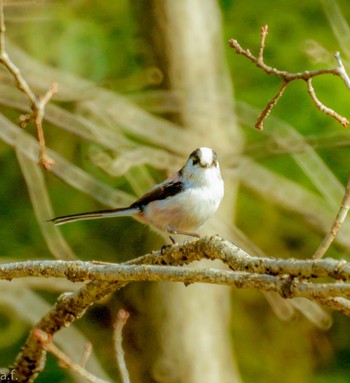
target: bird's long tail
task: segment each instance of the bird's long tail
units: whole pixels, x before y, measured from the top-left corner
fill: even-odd
[[[121,208],[119,209],[115,209],[105,210],[76,214],[57,217],[52,219],[48,221],[54,223],[55,225],[59,225],[73,222],[81,220],[89,220],[102,218],[123,217],[127,216],[131,216],[140,211],[138,208]]]

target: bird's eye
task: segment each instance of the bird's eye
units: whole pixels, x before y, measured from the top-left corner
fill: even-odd
[[[195,165],[199,163],[199,158],[196,156],[195,155],[192,159],[192,164]]]

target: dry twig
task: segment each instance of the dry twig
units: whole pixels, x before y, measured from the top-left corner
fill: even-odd
[[[233,268],[260,269],[266,272],[243,271],[219,270],[214,268],[198,269],[190,267],[185,267],[149,265],[140,265],[96,264],[92,266],[90,262],[81,261],[79,265],[74,261],[37,261],[19,262],[15,264],[26,273],[29,268],[29,275],[35,275],[39,270],[43,270],[43,276],[67,277],[70,281],[82,281],[91,280],[97,282],[122,283],[122,287],[128,283],[136,281],[154,281],[181,282],[187,285],[194,283],[206,283],[231,286],[238,288],[253,288],[263,291],[274,291],[284,298],[303,297],[315,300],[319,298],[325,299],[329,297],[341,297],[350,298],[350,283],[338,282],[340,278],[336,277],[336,281],[331,283],[314,283],[306,280],[321,277],[328,276],[334,278],[335,275],[345,277],[342,279],[349,279],[350,263],[343,261],[335,262],[336,266],[332,263],[331,271],[327,271],[327,263],[333,260],[327,259],[322,262],[309,260],[308,261],[284,260],[284,268],[279,259],[271,259],[271,269],[264,263],[268,258],[257,258],[253,261],[248,254],[247,262],[242,259],[242,253],[237,265],[233,266],[233,259],[227,262]],[[207,258],[203,253],[206,243],[199,243],[200,256],[195,259]],[[238,250],[232,245],[225,241],[226,253]],[[182,262],[187,263],[196,255],[192,254]],[[308,267],[305,272],[300,266],[300,262]],[[219,255],[213,257],[209,256],[208,259],[220,259]],[[70,295],[61,297],[64,300],[69,299]],[[47,266],[50,270],[47,274],[45,270]],[[56,271],[56,263],[60,266]],[[294,262],[299,264],[294,268]],[[291,274],[286,270],[292,270]],[[42,262],[46,264],[41,266]]]
[[[330,230],[326,235],[321,243],[315,252],[312,257],[314,259],[318,259],[322,258],[334,240],[347,216],[350,206],[350,174],[348,180],[348,181],[343,198],[341,202],[339,210],[334,221]]]
[[[114,324],[113,340],[114,340],[115,355],[117,363],[123,383],[130,383],[129,373],[126,365],[122,343],[123,339],[122,332],[125,325],[129,317],[129,313],[123,309],[119,309],[116,320]]]
[[[102,283],[106,281],[110,283],[122,283],[123,285],[135,281],[154,281],[181,282],[187,285],[194,283],[206,283],[231,286],[238,288],[254,288],[264,292],[272,291],[277,293],[284,298],[303,297],[316,300],[320,298],[325,299],[331,297],[341,297],[350,298],[350,284],[336,281],[332,283],[312,283],[305,279],[316,278],[319,276],[316,272],[310,275],[308,271],[305,274],[309,276],[305,278],[303,271],[299,275],[300,278],[294,275],[290,275],[285,272],[281,266],[277,276],[270,272],[262,274],[254,272],[217,270],[213,268],[199,269],[188,267],[145,265],[94,265],[93,268],[89,262],[86,266],[82,261],[80,267],[74,266],[77,276],[73,277],[70,274],[69,279],[77,281],[84,280],[91,280]],[[339,270],[333,272],[342,275],[348,274],[350,264],[344,261],[339,263]],[[52,270],[57,262],[64,262],[66,271],[70,268],[69,264],[75,261],[52,261]],[[58,273],[61,277],[71,272],[64,272],[62,268]],[[313,263],[316,263],[315,271],[317,268],[317,261],[309,261],[312,269]],[[294,260],[287,260],[285,264],[293,264]],[[256,258],[256,264],[260,263],[260,258]],[[63,295],[62,300],[70,298]],[[24,261],[19,267],[23,267]]]
[[[91,354],[92,350],[92,346],[91,342],[87,342],[85,345],[83,354],[81,358],[80,363],[79,363],[81,367],[85,367],[86,364]]]
[[[255,288],[261,291],[273,291],[285,298],[305,297],[344,313],[350,317],[350,284],[337,281],[350,279],[350,263],[331,259],[313,260],[299,260],[253,257],[231,243],[216,236],[207,236],[180,246],[175,246],[139,258],[121,265],[113,264],[96,264],[88,262],[74,261],[31,261],[0,265],[0,278],[5,279],[28,276],[54,277],[65,277],[73,281],[84,280],[93,280],[74,293],[62,295],[48,314],[43,317],[35,327],[53,336],[60,329],[68,326],[81,317],[90,306],[107,295],[123,287],[131,281],[176,281],[188,284],[198,282],[222,284],[239,288]],[[45,352],[35,338],[35,334],[32,330],[13,367],[16,371],[18,382],[28,381],[28,377],[35,377],[42,369],[45,363]],[[215,260],[220,260],[229,266],[231,270],[197,269],[186,267],[178,267],[204,258]],[[327,276],[336,280],[332,283],[312,283],[313,278]]]
[[[49,352],[57,358],[59,362],[61,367],[68,368],[77,373],[89,382],[94,383],[110,383],[107,381],[99,378],[89,372],[85,369],[81,365],[74,362],[54,344],[52,342],[52,336],[39,329],[34,329],[34,335],[39,342],[42,348]]]
[[[343,260],[326,259],[310,260],[288,259],[252,256],[235,245],[216,236],[207,236],[179,247],[175,246],[161,252],[156,252],[136,259],[132,262],[121,264],[94,262],[56,260],[52,261],[43,260],[16,262],[0,265],[0,279],[5,280],[28,277],[65,278],[73,282],[89,281],[104,282],[154,280],[169,280],[173,279],[178,281],[189,282],[191,277],[206,278],[211,275],[204,270],[182,267],[181,269],[174,267],[191,263],[202,259],[219,260],[227,265],[232,270],[263,275],[278,276],[288,275],[293,278],[300,277],[304,279],[323,278],[327,277],[336,280],[350,281],[350,263]],[[227,271],[215,275],[223,277]]]
[[[233,39],[229,40],[229,45],[236,50],[236,53],[244,56],[265,72],[276,76],[282,79],[282,86],[277,94],[266,106],[258,118],[256,125],[255,125],[257,129],[262,130],[264,121],[268,116],[272,109],[277,103],[286,87],[291,81],[298,80],[304,80],[307,84],[309,94],[316,106],[320,111],[336,119],[342,126],[347,127],[350,123],[348,119],[339,115],[338,113],[322,104],[317,98],[312,85],[312,79],[317,76],[328,74],[336,75],[341,78],[350,90],[350,79],[342,63],[339,52],[336,52],[334,56],[337,61],[338,66],[334,68],[329,68],[317,70],[294,73],[279,70],[265,64],[263,57],[266,37],[268,33],[268,26],[266,25],[261,28],[261,39],[258,57],[254,56],[248,49],[243,49],[238,42],[239,41]]]
[[[18,67],[13,62],[6,51],[5,38],[6,27],[5,26],[3,4],[3,0],[0,0],[0,63],[5,66],[14,78],[18,89],[26,95],[30,103],[32,111],[32,114],[25,117],[26,121],[22,121],[22,125],[29,121],[33,121],[36,129],[38,142],[39,142],[39,164],[48,171],[54,163],[54,160],[46,154],[46,149],[42,123],[44,116],[45,107],[54,94],[58,92],[58,87],[57,83],[53,83],[46,93],[42,96],[36,96],[25,79],[23,77]]]

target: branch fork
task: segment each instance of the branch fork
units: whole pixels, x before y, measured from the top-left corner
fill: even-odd
[[[21,126],[25,126],[29,122],[33,121],[36,129],[39,146],[39,163],[45,170],[50,170],[55,161],[47,155],[44,134],[42,124],[44,116],[46,104],[50,101],[54,94],[58,92],[58,85],[54,82],[43,96],[37,96],[32,90],[27,82],[22,75],[18,67],[13,62],[6,51],[5,38],[6,26],[5,28],[3,5],[3,0],[0,0],[0,63],[6,68],[16,81],[17,88],[26,95],[31,105],[32,114],[23,120],[21,118]]]
[[[341,78],[344,82],[348,89],[350,89],[350,79],[345,69],[340,57],[340,53],[336,52],[334,56],[339,66],[331,68],[293,73],[279,70],[268,65],[264,61],[264,56],[265,42],[268,32],[268,26],[266,25],[261,28],[261,36],[259,52],[257,57],[252,54],[249,49],[243,49],[240,45],[237,40],[233,39],[229,40],[229,44],[236,52],[238,54],[242,55],[255,64],[259,68],[268,74],[271,74],[282,79],[282,85],[277,93],[268,103],[258,118],[255,127],[262,131],[264,127],[263,123],[270,113],[272,109],[277,103],[289,83],[295,80],[304,80],[307,85],[308,93],[313,101],[317,109],[335,119],[344,127],[349,127],[350,121],[322,103],[317,97],[312,84],[312,79],[317,76],[328,74],[331,74]]]

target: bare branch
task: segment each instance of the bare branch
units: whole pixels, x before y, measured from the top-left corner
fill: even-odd
[[[49,313],[43,317],[36,327],[53,336],[60,329],[68,326],[81,317],[90,306],[107,295],[123,287],[131,281],[175,281],[187,284],[200,282],[226,285],[238,288],[253,288],[263,291],[273,291],[285,298],[304,297],[326,305],[348,314],[347,301],[329,301],[330,298],[350,298],[350,284],[337,281],[350,279],[350,263],[331,259],[309,260],[282,259],[253,257],[233,244],[216,236],[207,236],[180,246],[172,246],[162,251],[154,252],[121,265],[115,264],[105,264],[76,261],[36,261],[18,262],[0,266],[0,278],[5,279],[28,276],[53,277],[64,277],[74,281],[93,280],[74,293],[63,294]],[[45,352],[39,344],[32,330],[13,367],[16,371],[18,382],[28,381],[28,376],[34,376],[43,369],[45,361]],[[184,265],[204,258],[221,261],[229,266],[232,270],[202,269],[175,266]],[[327,276],[335,279],[335,283],[311,283],[308,279]]]
[[[26,119],[26,122],[33,120],[36,129],[39,146],[39,164],[48,171],[54,163],[54,160],[46,154],[46,149],[44,135],[42,126],[42,122],[46,105],[52,97],[58,90],[57,84],[53,83],[45,95],[37,97],[32,90],[27,82],[23,77],[18,67],[13,62],[6,51],[5,38],[6,27],[5,26],[3,4],[3,0],[0,0],[0,63],[5,66],[14,78],[18,89],[26,95],[31,105],[32,115]],[[21,122],[25,125],[25,123]]]
[[[259,52],[257,57],[252,54],[249,49],[243,49],[238,42],[239,41],[233,39],[229,40],[229,45],[236,50],[236,53],[242,55],[251,61],[259,68],[266,72],[282,79],[283,82],[279,92],[267,105],[259,117],[255,127],[261,130],[263,129],[263,121],[269,114],[278,101],[287,85],[292,81],[297,80],[303,80],[307,82],[310,97],[312,98],[317,108],[322,112],[333,117],[345,127],[346,127],[350,124],[349,120],[341,116],[334,111],[322,104],[318,99],[312,87],[311,79],[317,76],[328,74],[332,74],[341,78],[350,90],[350,79],[342,63],[339,52],[334,55],[339,67],[309,71],[307,70],[303,72],[293,73],[282,71],[267,65],[263,59],[263,55],[265,47],[265,41],[268,31],[268,27],[266,24],[261,30],[261,36]]]
[[[73,261],[47,261],[43,260],[33,261],[16,262],[0,265],[0,279],[7,280],[31,276],[65,278],[71,281],[76,282],[91,280],[109,281],[148,280],[149,276],[142,276],[142,274],[159,273],[168,274],[174,273],[174,278],[187,278],[186,282],[192,282],[187,279],[197,274],[197,269],[181,267],[182,273],[173,266],[183,265],[203,259],[219,260],[226,264],[234,271],[244,271],[252,273],[265,274],[274,276],[288,275],[292,277],[301,277],[307,279],[328,277],[337,280],[350,280],[350,263],[343,260],[324,259],[320,260],[306,260],[259,257],[251,256],[246,252],[228,241],[224,240],[217,236],[205,236],[198,240],[189,242],[182,246],[172,246],[162,252],[156,252],[136,259],[131,263],[119,264],[95,262]],[[173,265],[168,268],[164,267],[152,267],[147,265]]]
[[[340,312],[344,314],[345,315],[350,316],[350,300],[340,297],[337,297],[333,298],[319,299],[319,303],[332,309]]]
[[[299,273],[303,280],[299,280],[295,275],[288,275],[284,269],[280,268],[278,275],[264,274],[242,271],[234,271],[219,270],[212,268],[198,269],[187,267],[145,265],[94,265],[93,268],[89,262],[86,266],[83,261],[79,267],[74,266],[75,271],[73,276],[70,267],[70,263],[76,264],[76,261],[45,261],[52,262],[50,270],[55,270],[55,263],[59,262],[65,264],[60,266],[59,274],[61,277],[66,276],[71,280],[77,281],[86,280],[129,283],[135,281],[153,281],[182,282],[187,285],[193,283],[206,283],[224,285],[240,288],[253,288],[265,291],[275,291],[283,297],[290,298],[298,296],[313,299],[318,297],[325,298],[335,296],[339,296],[350,297],[350,284],[338,283],[310,283],[305,281],[303,273]],[[348,274],[350,264],[344,261],[342,263],[338,261],[338,265],[342,265],[339,274],[344,275]],[[290,263],[292,267],[294,260],[286,260],[285,265]],[[309,265],[317,264],[317,261],[313,261],[309,260]],[[314,273],[311,277],[317,278],[319,275]],[[261,258],[256,258],[256,262],[260,263]],[[39,265],[40,269],[45,271],[45,268]],[[333,270],[335,274],[339,270]]]
[[[263,130],[263,123],[270,113],[272,109],[277,103],[279,99],[282,95],[284,91],[288,84],[288,82],[287,81],[283,81],[281,86],[278,92],[274,98],[269,102],[260,115],[255,126],[258,130]]]
[[[338,233],[347,216],[350,206],[350,174],[348,180],[348,181],[343,199],[342,199],[339,210],[334,221],[330,230],[326,235],[321,243],[315,252],[312,257],[314,259],[318,259],[322,258],[334,240]]]
[[[76,320],[80,318],[91,305],[113,292],[125,286],[128,283],[122,282],[112,282],[92,281],[84,286],[76,292],[71,294],[64,294],[60,296],[55,305],[39,322],[36,327],[49,334],[55,334],[57,331],[70,325]],[[34,380],[37,375],[41,372],[45,365],[45,359],[46,352],[40,345],[31,330],[25,343],[17,357],[13,367],[16,372],[16,382],[25,382]],[[126,263],[129,264],[156,264],[159,260],[161,252],[157,252],[138,258]],[[173,259],[173,263],[179,265],[184,263],[184,261]],[[169,254],[163,262],[171,262]]]
[[[341,59],[339,51],[334,54],[334,56],[338,64],[338,69],[340,77],[341,77],[348,88],[350,89],[350,80],[349,76],[346,71]]]
[[[343,127],[347,127],[349,124],[349,120],[342,116],[341,116],[333,110],[331,108],[327,107],[317,98],[316,94],[312,85],[312,78],[307,79],[307,84],[308,92],[313,101],[317,108],[318,109],[322,112],[336,119]]]
[[[91,354],[92,350],[92,346],[91,342],[87,342],[85,345],[83,354],[81,358],[80,363],[79,363],[81,367],[85,367],[86,364]]]
[[[350,284],[340,283],[310,283],[292,276],[287,275],[280,269],[281,276],[277,276],[262,274],[240,271],[224,271],[211,268],[205,269],[198,269],[186,267],[143,265],[95,265],[94,270],[90,267],[89,271],[85,270],[84,274],[89,275],[89,279],[113,282],[123,282],[128,283],[134,281],[161,281],[182,282],[187,285],[193,283],[207,283],[225,285],[240,288],[254,288],[263,291],[272,291],[276,292],[285,298],[290,298],[298,296],[312,299],[332,297],[337,296],[350,297]],[[350,265],[346,264],[344,267],[348,269]],[[76,270],[78,274],[80,270]]]
[[[43,348],[49,352],[56,357],[59,361],[61,367],[68,368],[77,373],[89,382],[94,383],[110,383],[107,381],[99,378],[89,372],[80,365],[74,362],[64,353],[56,346],[52,342],[52,336],[39,329],[35,329],[34,332],[35,336],[38,340]]]
[[[258,61],[263,61],[263,58],[265,46],[265,42],[268,32],[268,25],[266,25],[261,28],[261,36],[260,47],[258,57]]]
[[[129,373],[126,365],[122,343],[123,339],[122,332],[125,325],[129,317],[129,313],[123,309],[119,309],[116,320],[114,324],[113,341],[114,339],[115,354],[117,363],[123,383],[130,383]]]

